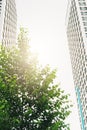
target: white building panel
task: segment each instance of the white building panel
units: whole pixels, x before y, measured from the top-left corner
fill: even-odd
[[[15,0],[0,0],[1,5],[0,8],[0,44],[2,44],[4,46],[11,46],[15,44],[16,44],[16,34],[17,22],[17,18],[16,7]]]
[[[73,76],[75,88],[77,97],[77,101],[79,113],[80,121],[81,125],[81,129],[83,130],[87,130],[87,1],[85,0],[69,0],[68,10],[67,15],[66,22],[67,34],[69,47],[71,60]]]

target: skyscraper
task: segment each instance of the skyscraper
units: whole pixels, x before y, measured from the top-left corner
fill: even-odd
[[[68,45],[69,43],[70,56],[71,60],[72,70],[73,75],[74,83],[76,94],[78,106],[79,118],[80,118],[81,128],[83,130],[87,130],[87,0],[69,0],[67,15],[66,25],[67,29]]]
[[[15,0],[0,0],[0,44],[2,44],[4,46],[11,46],[15,44],[16,44],[16,34],[17,22],[17,18],[16,7]]]

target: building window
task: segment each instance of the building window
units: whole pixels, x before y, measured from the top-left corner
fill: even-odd
[[[87,7],[80,7],[80,10],[84,10],[82,11],[87,10]]]
[[[83,22],[84,26],[87,26],[87,22]]]
[[[81,18],[85,21],[87,21],[87,17],[83,17]]]
[[[79,2],[80,7],[81,6],[85,6],[87,4],[84,2]]]

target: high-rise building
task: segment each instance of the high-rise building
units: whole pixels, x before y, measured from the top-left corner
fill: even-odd
[[[67,15],[66,25],[67,29],[68,45],[69,43],[70,56],[71,60],[72,70],[74,82],[75,89],[76,93],[78,108],[79,115],[81,127],[82,130],[87,130],[87,0],[69,0]]]
[[[16,7],[15,0],[0,0],[0,44],[2,44],[4,46],[11,46],[15,44],[16,44],[16,35],[17,21],[17,16]]]

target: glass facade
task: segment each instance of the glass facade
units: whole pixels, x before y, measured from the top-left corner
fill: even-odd
[[[3,46],[11,46],[15,44],[16,44],[16,34],[17,22],[17,18],[16,7],[15,0],[0,0],[1,5],[0,8],[1,8],[0,11],[2,12],[0,12],[3,17],[2,16],[1,21],[3,18],[3,22],[0,24],[4,24],[2,26],[2,32],[1,33],[2,37],[1,42]]]
[[[2,4],[2,0],[0,0],[0,16],[1,14]]]
[[[84,119],[82,109],[81,99],[80,94],[80,89],[77,87],[75,88],[77,96],[77,101],[79,110],[80,114],[79,112],[80,116],[82,125],[82,130],[86,130],[84,122]]]
[[[69,12],[67,24],[67,35],[69,48],[71,61],[72,69],[74,84],[76,86],[78,86],[78,88],[76,88],[75,87],[77,100],[79,115],[81,125],[81,129],[83,130],[87,130],[87,56],[85,44],[85,41],[83,37],[84,36],[86,40],[87,36],[87,2],[84,0],[70,0]]]

